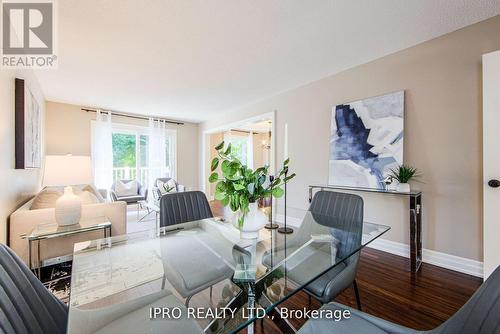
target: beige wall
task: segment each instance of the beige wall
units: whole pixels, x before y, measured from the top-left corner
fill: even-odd
[[[49,155],[55,154],[55,155],[71,153],[77,155],[91,155],[91,120],[95,119],[95,113],[81,111],[81,107],[75,105],[52,102],[46,102],[46,118],[45,127],[47,135],[46,138],[46,150]],[[199,184],[198,175],[199,146],[198,141],[198,124],[186,123],[180,126],[169,123],[166,127],[177,130],[177,178],[180,183],[190,188],[197,189]],[[148,126],[146,121],[121,117],[115,117],[113,121],[129,124]]]
[[[7,237],[7,228],[8,218],[12,212],[39,190],[41,172],[39,169],[24,170],[15,170],[15,118],[14,107],[15,77],[26,79],[25,83],[29,86],[39,103],[42,109],[42,122],[44,115],[44,97],[32,72],[28,71],[17,71],[1,69],[0,74],[0,149],[2,158],[0,160],[0,182],[2,190],[0,192],[0,243],[6,243]],[[42,142],[44,137],[42,128]]]
[[[425,248],[476,260],[482,260],[482,221],[481,88],[481,55],[500,48],[500,16],[491,19],[408,49],[284,93],[259,103],[232,112],[202,125],[201,131],[273,110],[277,110],[277,157],[282,158],[284,124],[289,123],[289,153],[292,171],[297,172],[297,177],[290,185],[289,206],[307,208],[307,188],[309,184],[328,182],[328,152],[331,108],[337,104],[404,89],[406,93],[405,162],[415,166],[424,171],[423,183],[413,185],[423,191],[423,242]],[[366,220],[389,225],[393,228],[385,238],[395,241],[408,243],[408,204],[399,197],[388,195],[364,195]]]

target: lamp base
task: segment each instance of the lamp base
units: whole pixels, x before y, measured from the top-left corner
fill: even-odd
[[[63,196],[62,196],[56,201],[55,210],[55,217],[56,221],[59,226],[64,226],[71,225],[79,223],[81,218],[82,206],[82,202],[80,198],[73,193],[73,189],[69,186],[70,187],[65,187]]]

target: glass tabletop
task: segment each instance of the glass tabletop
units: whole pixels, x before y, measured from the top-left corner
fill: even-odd
[[[240,239],[239,232],[231,223],[217,219],[206,219],[164,228],[158,233],[149,231],[76,244],[74,253],[68,331],[84,323],[90,327],[89,314],[105,313],[107,309],[136,302],[140,298],[163,291],[173,294],[175,302],[161,307],[181,307],[185,315],[190,316],[205,333],[235,333],[251,324],[258,318],[273,311],[275,307],[336,266],[343,265],[359,252],[366,245],[388,231],[389,227],[371,223],[355,222],[302,210],[288,209],[286,216],[277,209],[272,215],[275,222],[281,224],[287,216],[288,225],[294,227],[294,233],[289,235],[280,234],[275,230],[262,229],[257,239],[249,240]],[[141,322],[145,326],[158,326],[158,321]],[[150,311],[144,311],[144,317],[151,317]]]
[[[95,217],[97,218],[83,220],[76,224],[71,225],[61,226],[56,223],[52,223],[38,224],[30,233],[21,235],[21,239],[22,238],[29,240],[36,240],[53,238],[60,237],[77,233],[85,232],[107,228],[111,226],[111,222],[105,217]]]

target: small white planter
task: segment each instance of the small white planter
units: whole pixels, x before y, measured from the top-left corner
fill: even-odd
[[[239,211],[234,214],[233,219],[233,225],[240,230],[240,239],[253,239],[258,238],[259,232],[268,222],[266,214],[258,208],[258,203],[250,203],[249,206],[250,211],[245,217],[243,226],[240,228],[238,225],[238,221],[241,216],[241,212]]]
[[[410,184],[408,183],[399,183],[397,186],[397,191],[400,192],[410,192]]]

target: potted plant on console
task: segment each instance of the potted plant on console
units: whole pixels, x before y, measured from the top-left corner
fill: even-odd
[[[413,179],[420,177],[421,175],[420,171],[417,169],[408,165],[403,164],[396,169],[391,169],[389,176],[398,181],[397,190],[399,192],[410,192],[410,186],[408,182]]]
[[[263,228],[267,223],[267,217],[265,213],[258,209],[258,201],[272,196],[276,198],[282,197],[284,193],[282,186],[296,176],[295,173],[288,176],[284,174],[289,162],[287,158],[283,163],[282,169],[278,172],[273,181],[269,181],[269,166],[265,165],[254,170],[241,163],[239,159],[233,154],[231,144],[224,148],[224,141],[215,147],[217,155],[211,162],[211,174],[209,178],[209,183],[216,183],[215,199],[221,201],[224,206],[229,207],[235,213],[233,223],[240,231],[240,235],[242,239],[250,239],[258,237],[259,230]],[[220,164],[221,176],[216,170]]]

